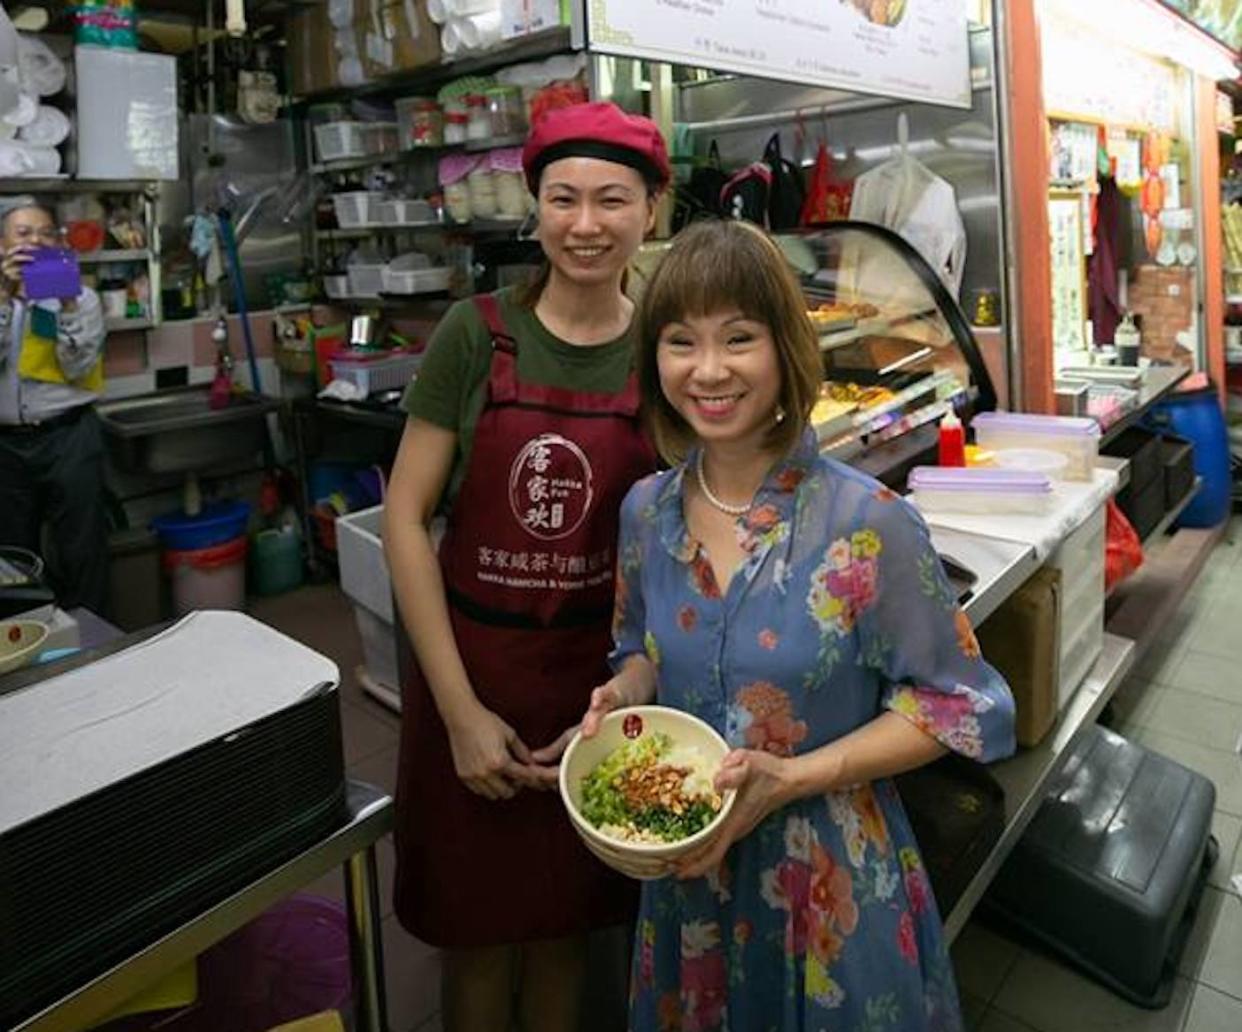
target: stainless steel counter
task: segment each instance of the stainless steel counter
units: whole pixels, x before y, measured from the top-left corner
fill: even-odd
[[[978,579],[963,607],[975,627],[980,624],[1039,567],[1034,547],[1029,544],[931,525],[930,532],[933,545],[941,555],[951,558],[975,573]]]

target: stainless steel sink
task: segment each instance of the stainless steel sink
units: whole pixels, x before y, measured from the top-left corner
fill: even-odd
[[[159,474],[196,472],[252,457],[263,449],[265,431],[264,417],[279,407],[278,400],[254,393],[234,394],[227,406],[216,410],[210,407],[208,386],[195,386],[102,403],[98,407],[115,463],[127,471]]]

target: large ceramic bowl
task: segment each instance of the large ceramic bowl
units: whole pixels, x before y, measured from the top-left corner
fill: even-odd
[[[49,634],[49,628],[41,622],[25,620],[0,620],[0,674],[18,669],[35,658]]]
[[[660,733],[667,734],[675,745],[696,749],[714,772],[729,751],[727,743],[712,727],[690,714],[660,706],[640,706],[616,710],[605,717],[597,734],[588,740],[577,734],[566,749],[560,767],[559,784],[561,796],[572,822],[587,848],[603,862],[617,871],[639,880],[654,880],[668,875],[670,862],[701,847],[716,833],[733,806],[735,794],[732,790],[723,794],[721,809],[709,825],[694,835],[674,843],[631,843],[607,836],[592,825],[580,812],[583,780],[606,757],[625,742]]]

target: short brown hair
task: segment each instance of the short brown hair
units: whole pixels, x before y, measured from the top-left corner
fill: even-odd
[[[657,353],[661,331],[671,322],[733,310],[769,328],[775,345],[781,380],[779,404],[786,418],[773,424],[767,439],[771,445],[786,451],[802,436],[824,375],[818,337],[806,314],[805,300],[780,250],[766,233],[750,223],[730,220],[697,221],[679,233],[645,289],[641,305],[640,338],[637,366],[644,416],[659,453],[670,463],[682,461],[694,440],[693,431],[664,395],[659,380]]]

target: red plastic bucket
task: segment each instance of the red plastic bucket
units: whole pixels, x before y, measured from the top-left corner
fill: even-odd
[[[163,564],[171,579],[174,610],[179,617],[195,610],[213,609],[242,610],[245,605],[245,576],[248,539],[243,535],[229,541],[206,548],[163,552]]]

